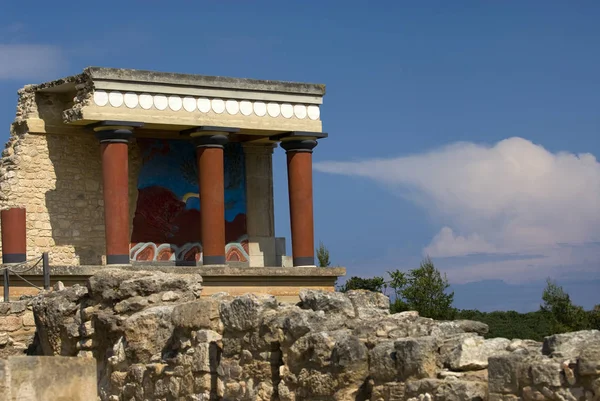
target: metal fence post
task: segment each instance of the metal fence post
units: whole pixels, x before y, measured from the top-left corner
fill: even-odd
[[[9,272],[8,268],[5,267],[4,271],[3,272],[3,280],[4,298],[4,302],[8,302],[10,301],[9,296]]]
[[[44,289],[47,290],[50,288],[50,274],[49,257],[47,252],[44,252],[42,256],[43,262]]]

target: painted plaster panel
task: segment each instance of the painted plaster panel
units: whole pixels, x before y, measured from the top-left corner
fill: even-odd
[[[137,139],[142,155],[142,165],[138,180],[138,199],[133,224],[131,255],[132,260],[141,261],[164,261],[189,262],[200,261],[202,256],[200,225],[200,207],[197,177],[197,166],[194,146],[190,142],[180,140]],[[246,227],[246,185],[244,155],[241,145],[233,143],[225,146],[225,206],[226,260],[245,262],[249,261]]]

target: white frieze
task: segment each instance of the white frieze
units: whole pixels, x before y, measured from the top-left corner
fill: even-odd
[[[271,102],[214,98],[171,95],[127,92],[96,90],[93,95],[93,102],[96,106],[118,108],[125,107],[131,109],[140,108],[146,110],[154,109],[161,111],[170,110],[168,111],[195,113],[195,112],[206,113],[212,112],[218,114],[226,113],[232,115],[240,114],[244,116],[254,115],[267,118],[303,119],[320,120],[320,109],[318,105],[314,105]]]

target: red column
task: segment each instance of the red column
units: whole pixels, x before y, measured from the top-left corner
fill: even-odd
[[[285,149],[287,154],[288,183],[293,262],[293,266],[315,266],[314,255],[314,232],[313,209],[312,164],[312,150],[317,144],[316,140],[311,139],[286,140],[281,143],[281,147]]]
[[[132,126],[113,126],[107,121],[105,124],[94,128],[97,137],[100,141],[101,149],[104,208],[106,247],[106,264],[110,265],[130,263],[129,251],[130,247],[129,222],[129,185],[128,162],[128,144],[133,135]]]
[[[2,210],[0,214],[1,228],[2,254],[2,263],[20,263],[26,261],[26,210],[23,208],[10,208],[12,209]]]
[[[203,265],[218,265],[225,264],[225,229],[224,180],[224,146],[227,141],[227,136],[222,134],[205,134],[195,138],[197,156],[201,227],[201,240],[203,251]]]

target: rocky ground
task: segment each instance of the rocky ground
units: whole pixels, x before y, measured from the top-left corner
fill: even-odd
[[[33,301],[40,348],[45,355],[75,355],[97,358],[101,400],[382,400],[484,400],[497,401],[538,400],[600,400],[600,331],[585,331],[548,337],[543,344],[527,340],[483,339],[487,325],[473,321],[435,321],[411,312],[389,315],[389,299],[381,294],[353,290],[346,294],[304,290],[299,305],[282,304],[270,296],[249,295],[234,297],[224,294],[200,298],[201,276],[143,272],[128,272],[110,269],[91,278],[87,287],[76,286],[42,294]]]

